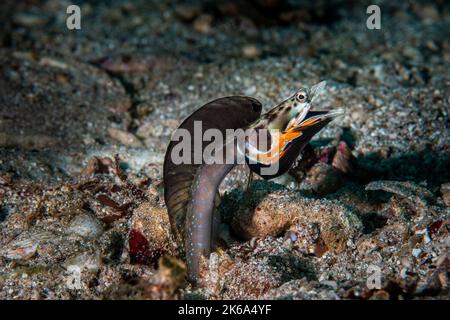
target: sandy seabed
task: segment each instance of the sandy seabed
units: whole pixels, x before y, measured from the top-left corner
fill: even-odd
[[[450,161],[448,120],[450,84],[450,6],[444,1],[379,2],[382,14],[382,30],[368,30],[365,25],[367,4],[336,1],[299,2],[269,1],[216,4],[212,1],[187,4],[176,1],[82,1],[82,30],[66,29],[66,1],[3,1],[0,6],[0,113],[0,299],[262,299],[449,299],[449,248]],[[185,267],[176,254],[163,199],[162,162],[170,136],[182,120],[203,104],[221,96],[245,95],[257,98],[267,110],[302,86],[309,86],[323,80],[328,82],[327,90],[314,102],[318,109],[344,108],[346,113],[313,138],[311,163],[294,166],[286,177],[270,182],[258,180],[244,191],[248,170],[240,166],[233,170],[221,186],[221,248],[208,260],[204,288],[195,289],[185,282]]]

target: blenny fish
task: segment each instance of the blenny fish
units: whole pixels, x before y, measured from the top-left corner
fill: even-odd
[[[285,173],[293,164],[312,137],[337,116],[341,114],[341,111],[310,111],[313,99],[324,89],[326,83],[324,81],[309,88],[301,88],[296,93],[280,103],[269,111],[261,115],[262,104],[254,98],[242,96],[232,96],[217,99],[204,105],[183,121],[179,128],[194,133],[194,121],[201,121],[203,130],[214,128],[225,134],[226,129],[245,129],[250,132],[243,147],[234,142],[224,141],[224,149],[230,149],[235,153],[243,153],[250,170],[265,179],[270,179]],[[216,210],[219,201],[218,190],[220,183],[237,163],[212,163],[203,161],[199,164],[185,163],[175,164],[171,157],[173,148],[180,142],[172,140],[169,145],[164,159],[164,193],[173,235],[179,249],[180,256],[186,260],[189,281],[194,284],[198,283],[200,275],[200,264],[203,257],[207,258],[215,248],[220,220]],[[263,134],[268,142],[263,148],[257,143]],[[263,169],[275,165],[277,171]],[[193,159],[195,148],[191,147],[191,154]],[[207,142],[202,142],[202,150],[206,146]],[[193,147],[195,141],[190,141]]]

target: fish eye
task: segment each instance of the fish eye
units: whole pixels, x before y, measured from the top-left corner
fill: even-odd
[[[306,100],[306,93],[302,91],[298,93],[297,93],[296,97],[297,101],[301,102],[305,102]]]

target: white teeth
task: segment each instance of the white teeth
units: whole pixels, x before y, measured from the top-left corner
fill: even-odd
[[[287,128],[289,128],[293,125],[297,125],[305,118],[311,107],[311,106],[309,103],[308,105],[304,107],[304,108],[299,115],[299,116],[294,118],[290,120],[287,126]]]

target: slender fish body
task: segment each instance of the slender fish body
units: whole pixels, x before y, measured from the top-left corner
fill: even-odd
[[[211,251],[214,243],[213,238],[214,216],[214,208],[217,189],[225,175],[231,170],[234,165],[207,165],[202,158],[202,164],[187,163],[175,164],[172,158],[172,151],[178,142],[171,141],[167,150],[164,162],[164,184],[165,200],[168,210],[172,233],[179,248],[179,254],[186,259],[188,270],[188,277],[191,282],[198,282],[199,262],[202,255],[207,257]],[[249,97],[232,96],[215,100],[205,105],[196,111],[181,124],[179,128],[187,130],[193,137],[194,133],[194,121],[201,121],[203,130],[214,128],[219,130],[224,136],[226,129],[237,129],[246,127],[260,117],[262,106],[257,100]],[[191,161],[195,155],[194,142],[191,138]],[[207,143],[202,142],[202,151]]]
[[[179,128],[186,130],[194,137],[194,121],[201,121],[203,130],[218,129],[225,137],[227,129],[246,129],[249,133],[243,147],[233,140],[223,142],[223,149],[236,156],[239,152],[243,153],[250,169],[265,179],[273,178],[286,172],[291,166],[312,137],[341,112],[310,111],[312,99],[326,86],[324,81],[312,87],[298,90],[295,94],[261,116],[262,105],[255,98],[235,96],[218,99],[206,104],[195,112],[182,123]],[[186,260],[188,271],[188,279],[194,284],[198,283],[200,275],[200,265],[202,257],[208,257],[215,245],[216,231],[219,220],[216,212],[218,188],[224,178],[234,166],[236,162],[220,164],[207,162],[202,158],[200,163],[194,164],[193,160],[197,157],[194,142],[191,138],[191,162],[178,164],[174,162],[172,153],[179,142],[171,141],[168,147],[164,162],[164,177],[165,199],[168,210],[173,235],[178,245],[180,256]],[[269,142],[263,148],[259,143],[262,138]],[[266,168],[276,165],[277,171],[265,171]],[[208,142],[201,141],[202,154]]]

